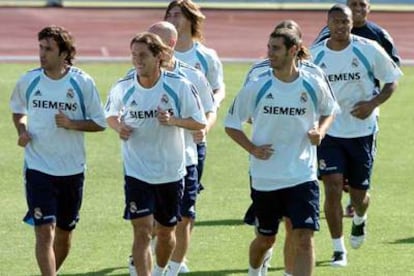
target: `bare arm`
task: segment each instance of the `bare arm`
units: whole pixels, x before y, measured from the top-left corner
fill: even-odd
[[[397,88],[398,84],[397,82],[394,82],[390,83],[385,83],[380,93],[375,97],[369,101],[363,101],[359,102],[356,104],[351,112],[352,115],[360,119],[364,119],[368,117],[373,111],[374,109],[382,104],[388,100]]]
[[[80,131],[91,132],[103,131],[105,128],[97,124],[92,120],[72,120],[67,117],[63,112],[59,110],[59,113],[55,115],[55,119],[56,125],[57,127],[62,128]]]
[[[334,115],[331,115],[327,116],[321,116],[319,120],[319,123],[317,128],[312,128],[312,129],[308,131],[308,136],[310,140],[312,145],[320,145],[320,144],[322,140],[325,136],[328,130],[334,119]]]
[[[13,113],[12,117],[16,130],[17,130],[18,138],[17,144],[22,147],[24,147],[31,141],[31,137],[28,131],[27,130],[27,117],[25,114],[21,114]]]
[[[133,129],[125,124],[119,121],[117,116],[110,116],[112,117],[108,117],[107,120],[108,125],[118,133],[120,138],[123,140],[128,140],[132,133]]]
[[[225,87],[224,85],[222,86],[218,89],[213,90],[213,94],[215,102],[218,103],[219,106],[223,100],[224,100],[226,92],[225,94]]]
[[[257,146],[250,141],[250,140],[243,131],[237,129],[226,127],[225,130],[227,134],[228,135],[238,144],[250,154],[254,156],[254,157],[258,159],[265,160],[269,159],[273,154],[274,151],[271,144],[268,144]]]
[[[195,143],[199,143],[203,141],[205,137],[215,123],[217,118],[217,113],[215,112],[207,112],[206,115],[207,122],[206,127],[200,130],[196,131],[193,132],[193,139]]]
[[[170,112],[161,110],[162,109],[158,109],[158,115],[157,117],[159,121],[162,125],[169,126],[175,126],[183,128],[190,130],[200,130],[206,127],[206,124],[200,123],[195,120],[191,118],[178,118],[173,116]]]

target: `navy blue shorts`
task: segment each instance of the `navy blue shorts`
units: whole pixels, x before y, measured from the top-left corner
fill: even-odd
[[[125,176],[125,183],[124,187],[125,197],[124,219],[130,220],[151,215],[153,215],[155,220],[162,225],[168,227],[177,225],[177,221],[181,219],[179,210],[179,206],[183,195],[184,183],[183,179],[178,181],[161,184],[151,184],[129,176]]]
[[[250,204],[250,205],[245,213],[245,215],[243,219],[244,223],[250,225],[255,226],[256,224],[256,219],[254,211],[253,204]]]
[[[184,192],[180,207],[180,212],[183,217],[188,217],[192,219],[196,219],[196,202],[198,191],[198,176],[197,169],[196,165],[186,166],[187,175],[186,173],[185,180]]]
[[[349,185],[353,188],[363,190],[368,190],[370,187],[370,181],[374,160],[376,148],[375,139],[375,135],[353,138],[339,138],[326,135],[318,149],[318,160],[319,174],[320,176],[338,173],[342,174],[348,179]]]
[[[197,144],[198,160],[197,168],[198,176],[198,186],[199,184],[198,190],[199,192],[203,190],[204,188],[205,187],[201,184],[201,180],[203,172],[206,156],[206,150],[207,150],[205,141],[201,143]]]
[[[292,223],[293,229],[310,229],[315,231],[319,230],[319,187],[317,181],[310,181],[288,188],[272,191],[259,191],[252,189],[252,196],[253,204],[251,208],[256,220],[257,230],[260,234],[267,236],[274,236],[278,231],[279,224],[284,216],[290,218]]]
[[[51,223],[56,223],[56,226],[63,230],[70,231],[74,229],[79,219],[79,212],[82,204],[84,177],[84,173],[67,176],[54,176],[34,170],[28,169],[25,172],[26,197],[29,210],[23,220],[32,225],[41,225]]]

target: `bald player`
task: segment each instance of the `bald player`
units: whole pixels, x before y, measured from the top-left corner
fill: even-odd
[[[184,77],[192,83],[198,91],[207,120],[207,124],[205,128],[199,131],[185,131],[187,176],[185,178],[185,186],[183,198],[181,205],[182,219],[178,224],[176,230],[176,247],[171,258],[167,275],[176,275],[182,266],[186,266],[184,259],[190,243],[191,233],[196,215],[196,204],[197,192],[199,188],[197,165],[198,161],[197,154],[197,144],[205,141],[206,135],[216,121],[216,105],[214,101],[213,91],[206,78],[199,70],[181,61],[174,56],[171,56],[170,62],[166,65],[166,69]],[[174,25],[166,21],[162,21],[154,24],[147,30],[157,35],[174,50],[177,40],[177,32]]]

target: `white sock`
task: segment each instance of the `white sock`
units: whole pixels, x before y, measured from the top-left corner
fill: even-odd
[[[248,276],[261,276],[261,267],[255,269],[250,266],[249,265]]]
[[[291,274],[285,271],[283,274],[283,276],[293,276],[293,274]]]
[[[169,261],[168,264],[168,270],[166,274],[166,276],[174,276],[178,275],[179,272],[181,267],[182,263],[180,263],[173,261]]]
[[[336,239],[332,239],[333,248],[335,252],[337,251],[341,252],[345,252],[346,254],[346,250],[344,242],[344,238],[343,236],[341,237]]]
[[[151,240],[150,242],[151,250],[152,254],[155,255],[155,249],[157,241],[157,239],[155,235]]]
[[[354,224],[356,225],[360,225],[364,222],[365,222],[367,218],[367,214],[365,214],[365,215],[361,217],[356,214],[354,214],[353,219]]]
[[[261,276],[266,276],[268,272],[269,266],[270,268],[270,263],[273,253],[273,247],[269,249],[265,252],[263,263],[261,267]]]
[[[152,276],[162,276],[164,272],[165,268],[162,268],[160,267],[156,264],[155,264],[153,269]]]
[[[271,248],[267,250],[264,256],[264,262],[263,264],[268,267],[270,266],[270,262],[273,254],[273,247],[271,247]]]

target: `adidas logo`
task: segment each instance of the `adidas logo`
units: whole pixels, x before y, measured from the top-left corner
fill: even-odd
[[[134,100],[131,102],[131,106],[137,106],[137,104],[135,100]]]
[[[273,99],[273,95],[270,93],[264,98],[269,99]]]
[[[325,69],[327,68],[326,64],[324,63],[323,62],[320,66],[320,68]]]
[[[42,94],[40,90],[37,90],[34,95],[35,96],[42,96]]]

